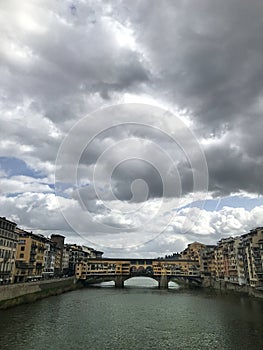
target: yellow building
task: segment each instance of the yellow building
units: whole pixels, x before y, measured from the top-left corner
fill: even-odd
[[[182,259],[191,260],[198,260],[200,265],[201,259],[201,251],[206,247],[205,244],[203,244],[198,242],[195,242],[188,244],[187,248],[182,252],[181,251],[181,255]]]
[[[215,277],[218,279],[224,279],[224,271],[225,273],[224,264],[224,252],[225,246],[223,242],[221,241],[219,241],[215,249],[214,257],[215,259]]]
[[[44,256],[46,239],[44,236],[33,234],[32,232],[28,232],[18,228],[17,227],[16,231],[18,235],[18,243],[17,247],[16,256],[15,282],[23,282],[41,278],[44,267]]]
[[[198,276],[200,275],[199,264],[198,260],[188,259],[189,260],[181,259],[179,260],[167,260],[153,261],[152,266],[153,264],[153,272],[155,276],[167,275],[176,276]]]
[[[12,283],[14,279],[15,261],[16,249],[18,235],[15,233],[16,223],[8,220],[4,217],[0,217],[0,284]]]
[[[246,274],[246,278],[249,285],[253,287],[263,287],[263,253],[262,248],[263,248],[262,244],[263,238],[263,228],[261,227],[252,230],[246,234],[241,236],[243,248],[244,262]]]
[[[203,276],[215,276],[215,245],[205,245],[205,247],[201,248],[200,253],[199,251],[200,257],[199,262],[200,266],[200,270]]]

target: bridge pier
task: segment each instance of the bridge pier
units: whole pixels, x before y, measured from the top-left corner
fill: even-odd
[[[124,281],[122,276],[120,275],[119,275],[115,277],[115,287],[118,288],[124,288]]]
[[[167,275],[161,275],[160,279],[159,280],[159,286],[158,284],[159,289],[168,289],[168,280]]]

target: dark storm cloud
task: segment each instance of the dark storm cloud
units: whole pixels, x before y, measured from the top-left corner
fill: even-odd
[[[105,184],[112,187],[112,195],[108,195],[107,191],[102,195],[105,200],[113,200],[113,195],[120,200],[130,200],[139,202],[144,201],[148,198],[161,197],[165,196],[172,197],[179,191],[177,187],[181,185],[177,182],[176,169],[182,159],[187,157],[170,135],[166,134],[160,129],[154,128],[150,125],[128,124],[124,123],[105,130],[91,140],[81,155],[78,176],[79,183],[85,178],[92,182],[94,166],[100,167],[100,175],[94,179],[99,182],[101,187],[105,187]],[[184,166],[188,166],[187,170],[182,168],[181,175],[185,175],[187,171],[189,180],[183,188],[184,193],[190,192],[193,187],[191,170],[186,160]],[[88,141],[88,133],[83,129],[83,139]],[[101,162],[100,158],[105,152],[109,152],[107,157]],[[91,193],[89,188],[85,196],[87,199]],[[169,189],[164,194],[164,183]],[[70,163],[71,158],[67,156],[67,161]],[[90,200],[94,199],[92,194]],[[101,174],[105,174],[104,179]],[[82,188],[82,195],[84,191]]]
[[[163,185],[162,180],[159,173],[152,165],[147,162],[138,160],[131,160],[122,163],[117,167],[116,167],[112,176],[112,181],[115,182],[114,190],[113,191],[116,197],[121,200],[129,200],[141,202],[146,200],[152,197],[163,197]],[[138,179],[143,180],[148,189],[144,188],[144,187],[142,182],[133,182]],[[134,183],[134,186],[131,185]]]
[[[109,73],[103,70],[91,69],[89,80],[97,73],[98,83],[84,85],[87,92],[95,88],[105,98],[109,98],[111,91],[137,91],[136,82],[145,82],[146,90],[159,97],[172,101],[183,108],[187,108],[191,113],[195,129],[199,137],[222,137],[225,133],[229,133],[227,142],[219,144],[204,146],[210,174],[210,189],[217,195],[230,193],[242,190],[261,193],[262,183],[262,168],[261,164],[262,152],[260,130],[262,115],[262,104],[260,100],[263,83],[262,65],[263,49],[263,42],[261,34],[263,30],[263,21],[262,17],[263,5],[262,1],[232,1],[219,3],[207,1],[154,2],[150,8],[143,2],[136,2],[131,6],[120,1],[110,14],[121,23],[127,23],[132,30],[141,51],[145,53],[150,66],[145,70],[129,57],[129,52],[124,50],[116,68],[109,59],[109,64],[113,79],[105,80]],[[129,170],[128,164],[127,168],[123,167],[123,175],[115,173],[115,190],[120,199],[130,198],[130,178],[126,182],[122,179]],[[187,164],[180,163],[179,168],[183,185],[183,192],[188,193],[192,188],[192,173]],[[160,196],[162,189],[160,182],[156,183],[154,174],[147,176],[150,196]],[[89,63],[78,59],[78,67],[73,67],[74,76],[80,77]],[[129,130],[129,136],[147,137],[145,130]],[[86,162],[94,163],[99,155],[100,144]],[[161,135],[156,135],[156,141],[169,150],[172,146],[169,141],[165,144]],[[121,138],[120,130],[110,130],[112,141]],[[94,44],[99,58],[100,45]],[[140,178],[140,171],[131,178]],[[83,53],[83,57],[89,57],[88,50]]]
[[[210,190],[222,194],[243,190],[261,193],[262,183],[262,139],[261,135],[262,116],[263,68],[262,64],[263,50],[263,41],[262,37],[263,27],[263,2],[258,0],[250,1],[241,0],[221,1],[177,1],[153,2],[150,8],[144,2],[138,1],[122,8],[121,13],[133,29],[136,38],[147,54],[153,68],[152,86],[156,89],[155,93],[167,100],[173,102],[183,108],[187,108],[191,113],[196,133],[200,137],[222,137],[225,133],[229,133],[228,142],[210,147],[209,143],[205,148],[210,174]]]
[[[263,194],[262,188],[263,184],[263,171],[261,163],[254,157],[250,158],[241,150],[227,145],[220,147],[220,153],[217,147],[210,148],[206,154],[208,163],[210,179],[210,190],[214,192],[214,195],[220,196],[232,193],[237,193],[242,190],[251,193]]]
[[[66,1],[61,8],[47,8],[46,3],[40,3],[38,7],[33,4],[26,6],[19,6],[15,0],[7,4],[2,4],[2,12],[6,16],[3,20],[3,29],[2,33],[3,49],[0,56],[2,65],[1,76],[2,83],[5,87],[5,94],[9,100],[18,103],[27,98],[33,99],[36,103],[46,114],[51,120],[61,121],[65,118],[76,118],[76,112],[84,102],[86,96],[98,93],[104,98],[109,98],[109,93],[127,91],[135,85],[148,81],[149,70],[144,67],[143,60],[138,53],[127,47],[122,47],[117,43],[114,29],[109,19],[103,16],[103,6],[97,12],[98,20],[89,22],[89,16],[84,23],[73,24],[67,11],[68,5]],[[23,22],[27,22],[26,30],[20,30]]]
[[[219,137],[230,131],[235,137],[231,144],[209,147],[205,146],[210,172],[210,190],[224,193],[243,189],[257,192],[261,185],[260,176],[261,172],[261,141],[259,124],[262,118],[262,104],[260,100],[263,84],[263,71],[262,67],[263,47],[262,33],[263,29],[263,2],[238,0],[218,2],[175,1],[153,2],[150,8],[145,1],[136,1],[131,5],[120,1],[103,7],[101,2],[75,5],[73,13],[69,3],[51,8],[43,3],[38,7],[30,5],[26,8],[14,1],[1,6],[4,14],[2,38],[3,42],[1,79],[5,90],[3,95],[10,106],[31,99],[31,112],[38,112],[54,122],[58,129],[66,129],[65,121],[77,119],[90,107],[91,96],[97,95],[112,102],[114,94],[147,92],[162,100],[174,103],[190,111],[197,137]],[[45,136],[22,128],[21,133],[30,144],[36,145],[42,138],[41,147],[34,147],[43,161],[53,160],[60,140],[44,141]],[[120,25],[130,30],[136,42],[135,48],[119,45],[116,37]],[[191,190],[191,177],[187,166],[181,165],[180,169],[186,192]],[[85,163],[94,164],[99,154],[100,144]],[[244,169],[254,168],[250,173],[252,186],[246,185]],[[149,184],[151,194],[158,196],[162,192],[159,186]],[[145,137],[145,130],[130,130],[130,136]],[[171,148],[169,142],[165,145],[161,135],[155,135],[156,140],[164,147]],[[233,161],[237,146],[242,157],[242,162]],[[112,131],[111,139],[117,139],[119,130]],[[21,30],[21,19],[27,23],[26,30]],[[115,186],[121,191],[123,184],[121,179]],[[31,20],[22,17],[34,14]],[[230,178],[235,173],[235,182]],[[19,141],[24,138],[19,134]],[[216,160],[212,153],[217,153]]]
[[[149,96],[159,104],[172,110],[182,110],[191,121],[189,125],[203,146],[209,169],[209,190],[215,196],[245,191],[262,194],[263,163],[262,142],[263,80],[263,2],[259,0],[232,0],[214,1],[208,0],[152,1],[150,5],[148,1],[84,1],[80,2],[26,1],[11,0],[1,3],[0,66],[1,83],[0,90],[1,131],[0,156],[15,157],[24,161],[27,166],[51,180],[54,175],[55,162],[59,146],[75,122],[98,108],[125,102],[126,95],[132,95],[134,100]],[[138,145],[129,142],[113,149],[111,155],[99,165],[100,173],[97,182],[101,197],[108,204],[114,200],[114,195],[123,202],[131,200],[131,206],[148,199],[154,205],[163,195],[163,180],[168,186],[165,196],[171,203],[178,194],[176,188],[182,185],[182,195],[193,192],[193,174],[198,171],[179,147],[175,147],[175,143],[157,130],[152,130],[140,126],[115,127],[98,135],[80,157],[79,168],[79,188],[69,187],[63,193],[66,206],[80,226],[93,234],[98,233],[96,225],[80,220],[80,198],[86,210],[101,217],[101,221],[114,228],[133,227],[129,219],[113,214],[101,203],[92,182],[92,169],[102,154],[123,139],[138,139]],[[13,211],[14,219],[30,227],[70,229],[58,213],[54,195],[43,190],[44,186],[37,182],[24,187],[24,193],[17,196],[0,198],[5,215]],[[218,216],[214,213],[204,219],[184,239],[180,236],[177,241],[171,241],[168,233],[164,246],[152,243],[145,249],[153,253],[168,250],[170,243],[182,248],[187,241],[196,239],[199,232],[212,232],[215,240],[225,234],[230,234],[235,227],[249,229],[256,221],[260,226],[262,209],[250,213],[236,210],[228,213],[228,226],[224,227],[226,212]],[[91,123],[83,134],[74,136],[62,170],[66,173],[74,159],[80,156],[77,151],[80,137],[88,140],[97,126]],[[163,156],[149,147],[148,141],[154,142],[173,157],[174,163],[170,168]],[[8,179],[2,173],[7,188],[14,194],[23,181],[19,179]],[[142,162],[126,159],[133,147]],[[187,153],[195,158],[196,150],[188,140]],[[179,135],[176,124],[172,118],[170,134]],[[172,234],[180,231],[180,220],[187,218],[187,212],[182,215]],[[106,182],[114,161],[117,167],[110,178],[111,183]],[[154,159],[156,167],[152,167],[146,162]],[[159,224],[157,219],[152,226],[158,231]],[[160,177],[157,172],[163,169],[167,172]],[[72,193],[72,201],[65,197],[67,193]],[[205,235],[203,239],[209,243],[209,236]],[[108,192],[110,183],[113,193]],[[177,181],[177,171],[181,182]]]
[[[145,48],[158,75],[159,86],[178,103],[192,110],[199,119],[209,124],[208,128],[214,125],[219,128],[222,122],[231,122],[233,117],[238,117],[254,102],[256,97],[261,95],[262,87],[262,63],[263,43],[262,38],[263,20],[261,15],[263,10],[263,2],[258,0],[254,1],[236,0],[218,2],[207,0],[203,1],[176,1],[154,2],[150,8],[143,2],[139,1],[131,5],[126,13],[127,18],[133,27],[137,39]]]

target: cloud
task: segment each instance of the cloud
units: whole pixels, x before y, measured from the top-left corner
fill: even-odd
[[[261,86],[261,59],[263,47],[260,38],[262,23],[260,15],[263,3],[255,0],[248,6],[246,1],[236,1],[213,4],[208,0],[197,6],[195,1],[174,3],[170,1],[153,4],[149,10],[143,2],[136,2],[132,5],[120,3],[103,6],[101,2],[88,2],[75,5],[73,13],[70,3],[53,6],[51,2],[41,2],[37,5],[30,1],[25,5],[13,0],[1,5],[3,10],[2,55],[2,118],[5,134],[1,141],[4,155],[15,155],[24,160],[30,165],[51,173],[59,145],[63,137],[76,120],[95,108],[118,101],[123,93],[132,92],[139,97],[142,93],[151,95],[158,100],[186,110],[193,121],[192,126],[198,137],[204,137],[212,142],[215,137],[223,138],[228,134],[224,144],[207,144],[205,148],[210,174],[210,190],[223,195],[240,190],[261,193],[261,151],[262,147],[260,133],[262,103],[260,98]],[[187,167],[183,163],[180,168],[187,192],[192,187]],[[154,178],[148,180],[149,186],[156,189],[149,194],[160,196],[162,192],[161,186],[156,187]],[[247,169],[252,169],[250,185],[245,181]],[[99,150],[95,150],[94,155],[88,162],[95,162]],[[117,185],[119,193],[122,186],[121,181]],[[231,180],[231,174],[235,174],[235,182]],[[242,159],[241,164],[237,164],[236,158]],[[143,134],[138,130],[134,134]],[[214,161],[217,153],[218,162]]]
[[[24,176],[13,176],[15,177],[7,178],[2,178],[1,181],[1,185],[0,194],[12,194],[28,192],[36,193],[40,193],[53,192],[53,190],[48,186],[50,185],[46,184],[44,179],[38,180],[34,178],[32,178]]]
[[[3,19],[2,48],[2,80],[4,84],[6,98],[17,103],[27,97],[34,101],[37,107],[44,110],[45,116],[54,121],[60,121],[74,118],[79,109],[85,111],[86,97],[97,93],[108,100],[110,93],[127,90],[142,83],[147,82],[149,73],[144,66],[143,60],[135,50],[118,45],[114,27],[111,23],[111,17],[105,13],[103,6],[97,7],[97,20],[91,20],[86,7],[85,12],[87,16],[83,22],[71,14],[69,3],[52,6],[52,2],[40,2],[37,6],[33,1],[23,5],[15,1],[11,1],[7,4],[2,4],[5,15]]]
[[[193,126],[198,136],[213,139],[217,137],[222,138],[227,133],[228,137],[223,145],[213,145],[211,150],[209,145],[205,146],[211,180],[210,190],[223,194],[232,192],[242,189],[261,194],[262,179],[262,139],[260,135],[262,120],[262,63],[263,45],[260,35],[263,25],[260,13],[263,9],[263,5],[261,1],[256,0],[249,3],[245,1],[237,1],[214,3],[210,1],[204,1],[200,4],[194,1],[167,2],[163,3],[157,2],[149,9],[144,2],[136,2],[131,6],[121,7],[122,15],[134,31],[134,37],[146,54],[152,66],[152,76],[151,93],[188,110],[193,120]],[[244,181],[248,176],[250,181]]]
[[[262,206],[258,205],[251,209],[227,207],[207,211],[200,207],[183,207],[206,197],[206,166],[200,167],[200,151],[205,157],[209,173],[208,198],[241,195],[245,192],[250,196],[262,195],[263,182],[262,159],[262,109],[263,3],[259,0],[208,1],[173,1],[153,2],[149,8],[147,1],[117,2],[99,1],[64,2],[11,0],[1,3],[0,66],[1,85],[0,90],[0,148],[1,214],[14,219],[21,225],[33,229],[66,231],[70,236],[73,229],[90,239],[96,237],[96,243],[109,246],[108,252],[114,252],[114,246],[140,242],[141,246],[129,252],[133,254],[155,254],[182,249],[187,242],[199,238],[208,243],[227,235],[242,233],[257,225],[261,225]],[[126,106],[117,111],[108,107],[132,98],[134,102],[148,102],[173,112],[155,114],[150,106],[148,113],[136,112],[136,123],[132,124],[134,111]],[[54,188],[57,155],[62,141],[72,134],[57,181],[57,196],[64,215],[69,215],[70,220],[66,221],[58,208]],[[98,109],[87,120],[84,128],[72,129],[76,122],[81,123],[84,117]],[[167,229],[159,239],[152,241],[163,229]],[[78,162],[76,182],[72,180]],[[158,211],[162,199],[165,205]],[[174,213],[176,218],[169,223]]]

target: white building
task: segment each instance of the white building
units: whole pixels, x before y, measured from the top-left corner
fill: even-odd
[[[45,244],[45,249],[46,247],[44,258],[44,268],[42,274],[43,276],[47,278],[49,277],[53,277],[55,272],[55,263],[56,249],[53,242],[50,240],[48,238]]]

